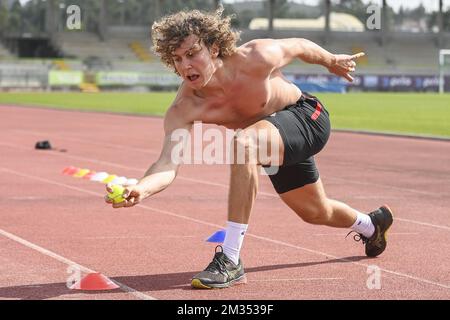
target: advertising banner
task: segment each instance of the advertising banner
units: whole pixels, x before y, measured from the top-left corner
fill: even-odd
[[[98,72],[96,76],[96,81],[97,85],[102,86],[133,86],[137,85],[160,86],[178,86],[181,82],[180,78],[174,74],[166,73],[150,73],[128,72]]]
[[[65,71],[51,70],[53,71],[49,71],[48,76],[49,77],[48,81],[50,86],[76,86],[80,85],[83,81],[84,77],[82,71]]]
[[[372,75],[368,74],[364,75],[354,75],[354,82],[349,82],[344,79],[333,75],[303,74],[289,74],[287,78],[303,90],[320,92],[321,91],[332,92],[363,91],[383,91],[406,92],[438,92],[439,84],[439,79],[437,75]],[[444,78],[444,90],[450,93],[450,75]]]

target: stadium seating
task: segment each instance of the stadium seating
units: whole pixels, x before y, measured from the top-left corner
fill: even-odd
[[[57,39],[58,44],[63,53],[67,57],[75,57],[79,59],[85,59],[91,57],[97,57],[106,60],[118,60],[123,59],[136,60],[136,57],[131,50],[127,47],[127,43],[123,41],[117,41],[113,40],[105,41],[100,41],[98,37],[94,34],[86,32],[64,32],[58,34]]]
[[[409,74],[432,74],[437,72],[438,65],[437,62],[439,49],[436,45],[436,37],[432,34],[402,33],[389,33],[385,43],[382,47],[379,35],[375,32],[338,32],[332,33],[328,39],[325,39],[325,33],[321,31],[282,31],[276,30],[269,36],[276,38],[281,38],[300,37],[309,39],[317,43],[333,53],[343,53],[352,54],[358,51],[364,51],[368,55],[360,61],[358,71],[363,72],[381,74],[392,74],[396,73]],[[327,72],[323,67],[310,65],[299,62],[294,62],[285,69],[294,72]],[[268,31],[263,30],[246,30],[241,34],[242,42],[248,41],[255,38],[265,38],[269,37]],[[449,45],[450,41],[446,40]]]
[[[428,74],[437,72],[437,58],[439,49],[436,45],[436,36],[432,34],[404,33],[389,33],[383,46],[380,42],[380,35],[376,32],[333,32],[326,40],[324,31],[275,30],[271,35],[267,30],[244,30],[241,34],[241,43],[257,38],[264,38],[271,37],[276,38],[303,37],[311,40],[321,45],[328,50],[335,53],[355,53],[363,50],[368,55],[359,61],[359,71],[368,73],[385,74]],[[90,61],[87,66],[90,70],[99,70],[140,71],[144,70],[162,72],[167,71],[150,50],[150,31],[148,26],[110,26],[106,41],[100,41],[96,35],[86,32],[60,32],[57,38],[60,47],[67,57],[74,57],[79,60]],[[309,72],[326,73],[325,68],[309,65],[296,61],[285,68],[293,72]],[[72,61],[71,69],[79,70],[83,68]],[[450,43],[447,36],[446,42]]]
[[[0,88],[20,87],[33,88],[43,88],[47,86],[48,80],[48,72],[52,67],[51,61],[31,60],[0,60]]]
[[[155,74],[168,73],[169,71],[150,50],[150,33],[147,27],[121,27],[110,27],[107,38],[102,42],[94,33],[65,31],[57,34],[56,43],[65,56],[61,59],[18,59],[12,56],[4,47],[0,46],[0,71],[2,75],[0,87],[17,86],[47,86],[46,76],[49,70],[68,71],[83,71],[88,76],[93,77],[90,81],[82,83],[78,89],[89,92],[99,91],[94,87],[96,71],[112,71],[125,73],[146,74]],[[266,30],[243,30],[238,45],[255,38],[281,38],[300,37],[312,40],[331,52],[352,54],[363,51],[368,55],[359,61],[358,74],[391,75],[436,75],[438,71],[438,53],[437,38],[435,34],[389,33],[382,46],[380,36],[377,32],[333,32],[326,38],[324,31],[274,30],[271,34]],[[289,74],[328,74],[327,70],[323,66],[307,64],[296,59],[283,70]],[[444,44],[450,46],[450,35],[445,35]]]

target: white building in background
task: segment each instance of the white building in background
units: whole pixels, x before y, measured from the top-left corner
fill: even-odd
[[[273,21],[273,25],[274,29],[281,30],[285,29],[286,30],[324,30],[325,26],[325,16],[321,16],[316,19],[289,19],[275,18]],[[332,12],[330,15],[330,30],[333,31],[362,32],[365,30],[364,24],[355,16],[345,13],[340,13]],[[267,30],[269,23],[267,18],[253,18],[249,25],[249,29],[254,30]]]

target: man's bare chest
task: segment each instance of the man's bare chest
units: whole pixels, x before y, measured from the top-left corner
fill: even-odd
[[[200,120],[207,123],[224,124],[243,122],[265,113],[267,106],[270,101],[270,84],[268,80],[262,79],[261,80],[255,79],[251,80],[247,79],[249,81],[240,81],[234,84],[223,94],[202,99],[201,108],[199,115],[201,118]]]

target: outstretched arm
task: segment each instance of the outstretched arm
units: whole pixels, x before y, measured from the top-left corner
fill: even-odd
[[[356,64],[356,60],[366,54],[362,52],[354,55],[338,54],[333,54],[329,52],[315,43],[309,40],[301,38],[289,38],[287,39],[266,39],[256,40],[252,43],[260,53],[264,60],[275,68],[280,68],[288,64],[293,60],[297,58],[305,62],[312,64],[318,64],[327,68],[329,72],[345,78],[349,81],[353,81],[353,77],[349,74],[355,71]]]
[[[186,122],[176,106],[172,106],[167,112],[164,121],[165,136],[161,153],[157,161],[151,165],[144,175],[135,186],[127,186],[124,191],[123,195],[125,201],[118,203],[114,203],[105,196],[105,201],[111,204],[115,208],[134,206],[146,198],[163,190],[169,186],[175,179],[180,163],[174,156],[172,152],[176,147],[181,153],[185,146],[179,147],[180,141],[173,141],[172,137],[172,133],[178,130],[178,132],[182,131],[188,133],[191,128],[191,123]],[[108,193],[112,191],[108,184],[107,189]]]

